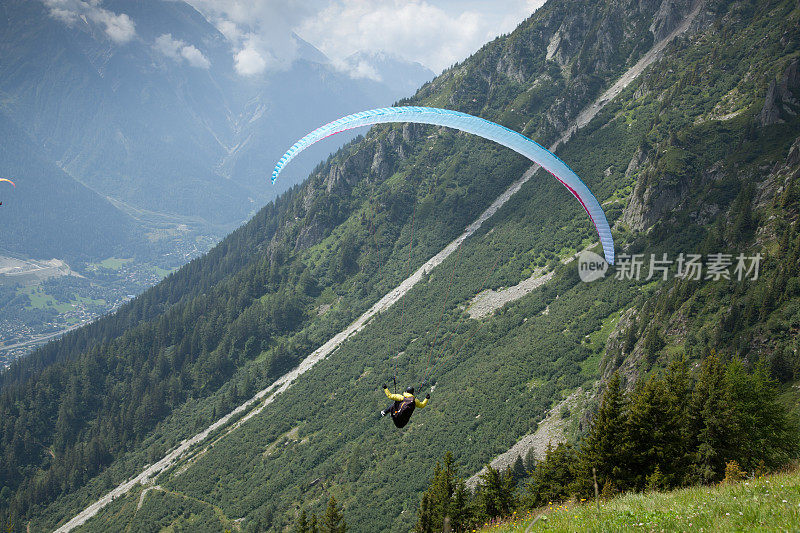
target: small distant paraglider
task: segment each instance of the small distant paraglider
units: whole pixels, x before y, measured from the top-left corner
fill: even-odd
[[[16,187],[14,182],[9,179],[5,178],[0,178],[0,182],[7,182],[11,184],[14,188]],[[4,205],[3,204],[2,200],[1,202],[0,200],[0,206]]]

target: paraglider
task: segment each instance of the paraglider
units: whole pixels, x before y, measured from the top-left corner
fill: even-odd
[[[614,264],[614,246],[610,228],[604,213],[599,203],[579,177],[559,158],[537,143],[519,133],[487,120],[464,113],[438,108],[406,106],[376,109],[360,112],[343,117],[320,127],[305,136],[290,147],[277,163],[272,174],[273,184],[281,171],[298,153],[317,142],[331,135],[362,126],[368,126],[381,123],[406,122],[430,124],[448,127],[475,134],[503,145],[527,157],[549,172],[576,197],[594,224],[603,248],[605,259],[610,264]]]
[[[7,182],[11,184],[14,188],[16,187],[14,182],[6,178],[0,178],[0,182]],[[3,204],[2,200],[1,202],[0,200],[0,206],[4,205]]]
[[[610,264],[614,264],[614,245],[610,227],[600,204],[585,184],[563,161],[546,149],[522,134],[482,118],[455,111],[436,108],[407,106],[368,110],[343,117],[322,126],[303,137],[287,150],[277,163],[272,174],[273,184],[284,167],[300,152],[319,141],[337,133],[360,127],[383,123],[409,122],[443,126],[474,134],[498,143],[515,151],[535,162],[552,175],[574,195],[589,216],[597,231],[606,261]],[[383,388],[387,397],[394,401],[393,405],[381,411],[381,417],[390,414],[396,426],[400,429],[407,424],[416,407],[426,407],[430,394],[422,402],[414,397],[414,388],[409,386],[404,394],[392,394],[384,384]],[[413,218],[412,214],[412,237],[410,249],[413,249]],[[429,374],[423,382],[422,387],[428,382]],[[411,254],[409,251],[409,267]]]
[[[398,394],[394,394],[389,391],[388,386],[384,383],[383,388],[384,392],[389,399],[394,401],[393,405],[381,411],[381,416],[385,416],[386,414],[390,414],[394,423],[397,428],[403,428],[409,421],[416,407],[423,408],[426,406],[430,398],[430,394],[427,394],[425,399],[421,401],[415,398],[414,394],[415,390],[413,386],[409,386],[402,395]]]

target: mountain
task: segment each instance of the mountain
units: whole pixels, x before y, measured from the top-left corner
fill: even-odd
[[[396,100],[409,94],[434,75],[430,70],[395,57],[386,57],[379,65],[387,79],[353,78],[336,67],[320,52],[298,37],[293,36],[299,45],[298,58],[289,70],[264,80],[257,93],[245,107],[247,120],[240,120],[237,143],[220,162],[219,172],[248,186],[254,196],[264,198],[265,186],[270,189],[268,199],[300,182],[318,162],[326,157],[344,141],[354,138],[356,133],[344,135],[338,142],[313,147],[300,158],[298,167],[289,170],[285,182],[269,186],[266,181],[277,161],[288,147],[314,128],[347,114],[367,109],[389,105]]]
[[[66,174],[46,157],[41,150],[12,119],[0,111],[0,176],[8,177],[17,183],[17,187],[4,189],[0,197],[0,225],[2,229],[0,240],[0,252],[26,254],[33,249],[42,257],[59,257],[74,262],[113,253],[129,253],[145,245],[136,234],[137,224],[104,198]],[[97,219],[105,221],[101,227],[97,223]]]
[[[419,81],[428,81],[434,77],[434,73],[419,63],[406,61],[393,54],[384,51],[372,52],[365,52],[361,51],[350,55],[344,60],[344,64],[348,70],[363,78],[376,81],[376,95],[383,83],[396,88],[404,94],[412,94],[423,84]]]
[[[628,276],[619,264],[604,279],[583,284],[573,257],[580,249],[597,249],[595,232],[578,202],[542,171],[523,181],[530,162],[497,145],[442,128],[404,124],[379,126],[348,144],[214,248],[113,314],[41,348],[0,375],[0,508],[5,526],[51,531],[94,503],[81,530],[172,527],[199,530],[279,531],[293,525],[301,509],[320,513],[331,495],[343,505],[348,526],[355,531],[406,531],[413,527],[421,494],[437,461],[447,450],[471,474],[535,430],[551,409],[578,390],[595,391],[604,378],[618,371],[630,386],[679,355],[695,366],[713,352],[751,367],[763,365],[788,388],[800,377],[797,350],[800,238],[800,135],[798,65],[800,8],[796,2],[609,0],[593,3],[551,0],[509,35],[496,39],[401,103],[446,107],[486,117],[549,146],[562,138],[557,151],[597,196],[613,226],[620,264],[642,253],[642,277]],[[432,400],[401,433],[377,414],[388,403],[379,386],[395,378],[400,386],[425,383]],[[481,318],[469,313],[477,295],[513,287],[519,297]],[[708,271],[739,256],[764,258],[758,276]],[[457,246],[446,247],[511,187],[505,203]],[[677,276],[680,255],[700,254],[703,274],[696,279]],[[575,433],[585,431],[594,407],[590,401],[566,415]],[[379,300],[409,288],[396,303],[364,316]],[[662,260],[672,260],[665,274],[648,275],[651,257]],[[398,284],[431,258],[436,265],[399,288]],[[708,462],[710,480],[719,476],[717,460]]]
[[[251,77],[236,74],[229,42],[206,18],[186,3],[163,0],[145,3],[123,0],[107,1],[102,4],[55,6],[37,1],[13,0],[2,5],[1,22],[0,88],[3,109],[43,150],[48,157],[81,182],[134,212],[138,209],[204,219],[208,224],[223,227],[235,225],[283,189],[269,187],[265,180],[275,161],[298,136],[334,116],[373,106],[388,105],[407,91],[387,84],[364,83],[334,68],[324,55],[297,37],[298,58],[285,69]],[[299,168],[310,170],[315,163],[305,159]],[[422,84],[428,74],[416,73],[421,77],[409,83]],[[117,20],[117,26],[107,26],[107,19]]]

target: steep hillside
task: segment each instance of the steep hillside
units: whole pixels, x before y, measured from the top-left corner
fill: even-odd
[[[786,296],[739,329],[753,331],[754,358],[776,353],[794,326],[791,262],[776,254],[764,273],[757,283],[705,280],[687,284],[698,298],[683,298],[678,280],[615,279],[582,284],[575,267],[556,261],[594,243],[596,238],[578,203],[547,176],[536,175],[451,256],[404,297],[278,396],[268,407],[186,463],[154,480],[160,489],[116,499],[85,525],[85,530],[167,526],[212,530],[235,523],[248,531],[283,530],[301,507],[318,511],[332,493],[342,504],[353,531],[409,530],[434,461],[447,449],[472,472],[536,427],[548,408],[580,386],[592,388],[603,372],[624,364],[643,371],[688,344],[692,358],[730,344],[711,311],[728,292]],[[524,159],[479,139],[430,127],[377,127],[318,167],[304,185],[294,188],[215,248],[115,314],[34,354],[1,377],[3,511],[13,525],[32,519],[31,530],[52,528],[262,388],[331,337],[451,240],[528,167]],[[623,253],[796,252],[797,164],[791,148],[798,136],[794,60],[798,53],[798,7],[790,1],[706,3],[687,35],[558,151],[603,202]],[[555,139],[575,117],[691,11],[689,3],[608,1],[599,5],[553,0],[508,36],[497,40],[427,85],[408,103],[441,106],[475,113],[546,142]],[[428,381],[433,402],[401,433],[376,415],[386,401],[377,387],[395,375],[402,384]],[[481,289],[514,285],[538,268],[555,270],[551,281],[487,319],[470,320],[464,308]],[[687,316],[667,331],[667,316],[694,299]],[[691,330],[706,343],[696,352]]]

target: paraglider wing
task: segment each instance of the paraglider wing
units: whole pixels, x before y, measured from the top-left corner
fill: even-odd
[[[595,225],[603,248],[606,261],[610,264],[614,264],[614,249],[611,231],[604,213],[599,203],[579,177],[562,161],[556,156],[524,135],[482,118],[455,111],[436,108],[407,106],[376,109],[357,113],[343,117],[318,128],[295,143],[279,160],[272,174],[273,184],[284,167],[300,152],[309,146],[331,135],[354,128],[382,123],[404,122],[421,123],[448,127],[475,134],[503,145],[527,157],[549,172],[577,198]]]
[[[10,183],[15,189],[15,183],[12,181],[8,179],[4,178],[0,178],[0,182],[4,181]]]

